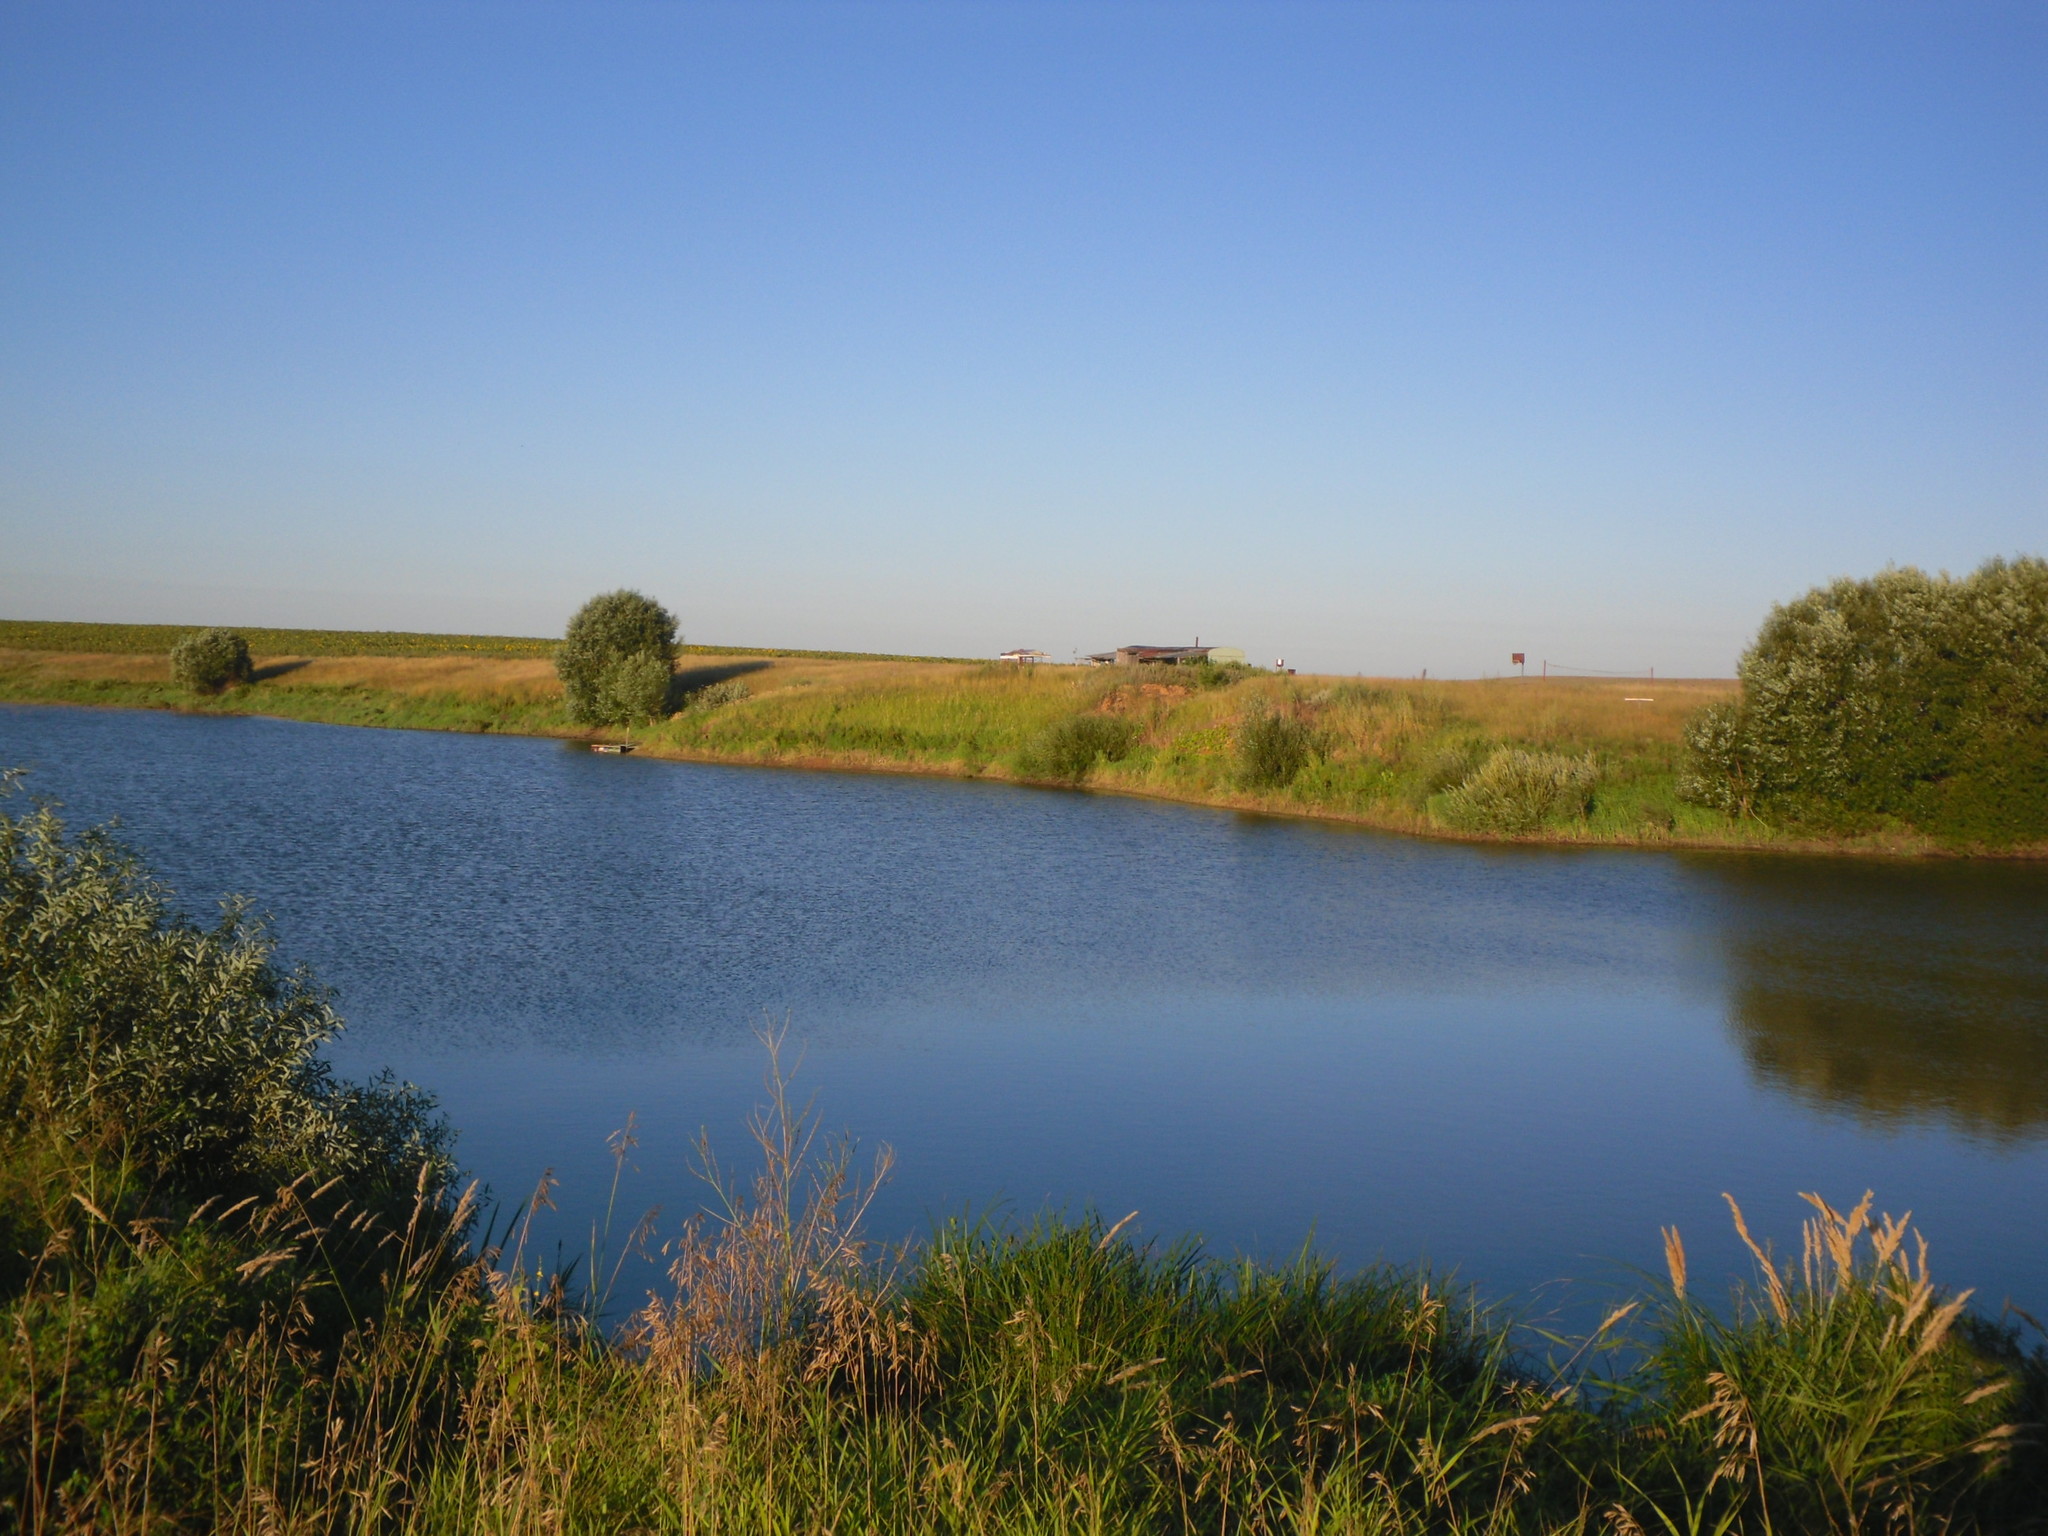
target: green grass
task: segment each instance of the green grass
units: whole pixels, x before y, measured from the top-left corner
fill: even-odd
[[[318,1054],[338,1024],[311,978],[278,971],[266,935],[238,917],[210,931],[173,920],[147,874],[105,836],[70,837],[48,809],[0,816],[0,1505],[20,1532],[441,1533],[960,1532],[1274,1533],[2035,1532],[2048,1505],[2037,1426],[2048,1409],[2048,1361],[1934,1282],[1906,1225],[1817,1201],[1796,1260],[1756,1253],[1755,1277],[1727,1297],[1700,1298],[1676,1233],[1667,1234],[1670,1277],[1613,1310],[1591,1338],[1555,1341],[1425,1270],[1383,1265],[1346,1273],[1306,1252],[1287,1264],[1230,1263],[1084,1215],[1008,1224],[955,1220],[901,1252],[868,1244],[860,1220],[887,1162],[865,1173],[794,1104],[772,1035],[752,1174],[736,1177],[699,1148],[706,1209],[663,1239],[669,1280],[619,1327],[603,1327],[607,1233],[578,1279],[536,1264],[520,1218],[481,1222],[450,1180],[445,1133],[406,1089],[338,1082]]]
[[[759,762],[836,763],[1054,782],[1283,813],[1340,817],[1401,830],[1544,840],[1770,842],[1771,829],[1677,801],[1678,733],[1688,693],[1654,714],[1625,702],[1623,689],[1565,683],[1404,683],[1254,676],[1224,688],[1188,687],[1167,671],[1151,678],[1123,670],[987,667],[774,684],[772,677],[750,699],[637,729],[630,736],[655,752]],[[1451,793],[1501,748],[1592,758],[1593,790],[1542,815],[1495,828],[1455,816]],[[1114,747],[1086,765],[1048,749],[1078,722],[1106,717],[1124,727]],[[1289,752],[1265,750],[1273,736],[1284,736]]]

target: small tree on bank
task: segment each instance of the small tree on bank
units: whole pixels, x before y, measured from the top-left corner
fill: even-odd
[[[214,693],[233,685],[253,682],[253,664],[247,642],[238,632],[223,628],[211,628],[187,634],[175,644],[169,655],[173,680],[198,692]]]
[[[615,724],[664,712],[676,651],[676,620],[670,612],[643,594],[623,589],[593,597],[572,617],[555,657],[556,670],[563,683],[570,719],[587,724]]]

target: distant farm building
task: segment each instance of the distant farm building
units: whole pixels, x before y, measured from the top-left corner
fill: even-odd
[[[1034,649],[1016,649],[1002,652],[997,659],[1001,661],[1019,664],[1037,664],[1049,662],[1050,658],[1047,653]]]
[[[1127,645],[1110,652],[1092,654],[1082,659],[1089,664],[1122,666],[1144,664],[1174,665],[1210,663],[1218,665],[1244,665],[1246,658],[1242,648],[1222,646],[1173,646]]]

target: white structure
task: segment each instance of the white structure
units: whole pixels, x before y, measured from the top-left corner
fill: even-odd
[[[1039,664],[1049,662],[1051,658],[1044,652],[1034,649],[1015,649],[1000,654],[997,660],[1018,664]]]

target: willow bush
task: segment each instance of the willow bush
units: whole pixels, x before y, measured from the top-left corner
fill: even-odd
[[[1918,829],[1957,843],[2003,846],[2048,840],[2048,559],[1991,560],[1967,577],[1930,576],[1914,568],[1892,569],[1866,580],[1840,580],[1774,609],[1739,665],[1742,698],[1704,711],[1689,725],[1680,794],[1694,803],[1813,831],[1850,833],[1894,826]]]
[[[1594,759],[1504,747],[1496,750],[1443,798],[1441,814],[1451,825],[1469,830],[1511,834],[1531,832],[1563,817],[1584,817],[1591,809],[1600,771]]]
[[[308,975],[276,966],[273,942],[243,904],[229,903],[216,926],[201,927],[170,911],[166,892],[145,874],[132,855],[100,830],[69,838],[57,813],[45,806],[0,821],[0,1131],[35,1125],[78,1146],[114,1138],[128,1159],[198,1196],[234,1195],[272,1187],[310,1171],[351,1180],[360,1199],[374,1187],[409,1199],[421,1162],[445,1162],[444,1136],[424,1095],[387,1079],[360,1085],[338,1080],[318,1051],[342,1028],[326,994]]]
[[[673,675],[671,663],[656,652],[644,651],[623,656],[606,666],[599,677],[591,717],[610,724],[640,724],[667,713]]]
[[[1416,809],[1424,809],[1432,796],[1457,787],[1482,766],[1490,754],[1489,745],[1482,739],[1453,739],[1419,752],[1409,768],[1407,799]]]
[[[1115,762],[1127,756],[1139,737],[1137,723],[1118,716],[1088,712],[1054,722],[1034,735],[1025,745],[1020,755],[1020,767],[1030,776],[1078,783],[1101,761]]]
[[[685,701],[688,708],[712,709],[744,701],[751,697],[751,688],[744,679],[731,678],[708,684],[689,693]]]

